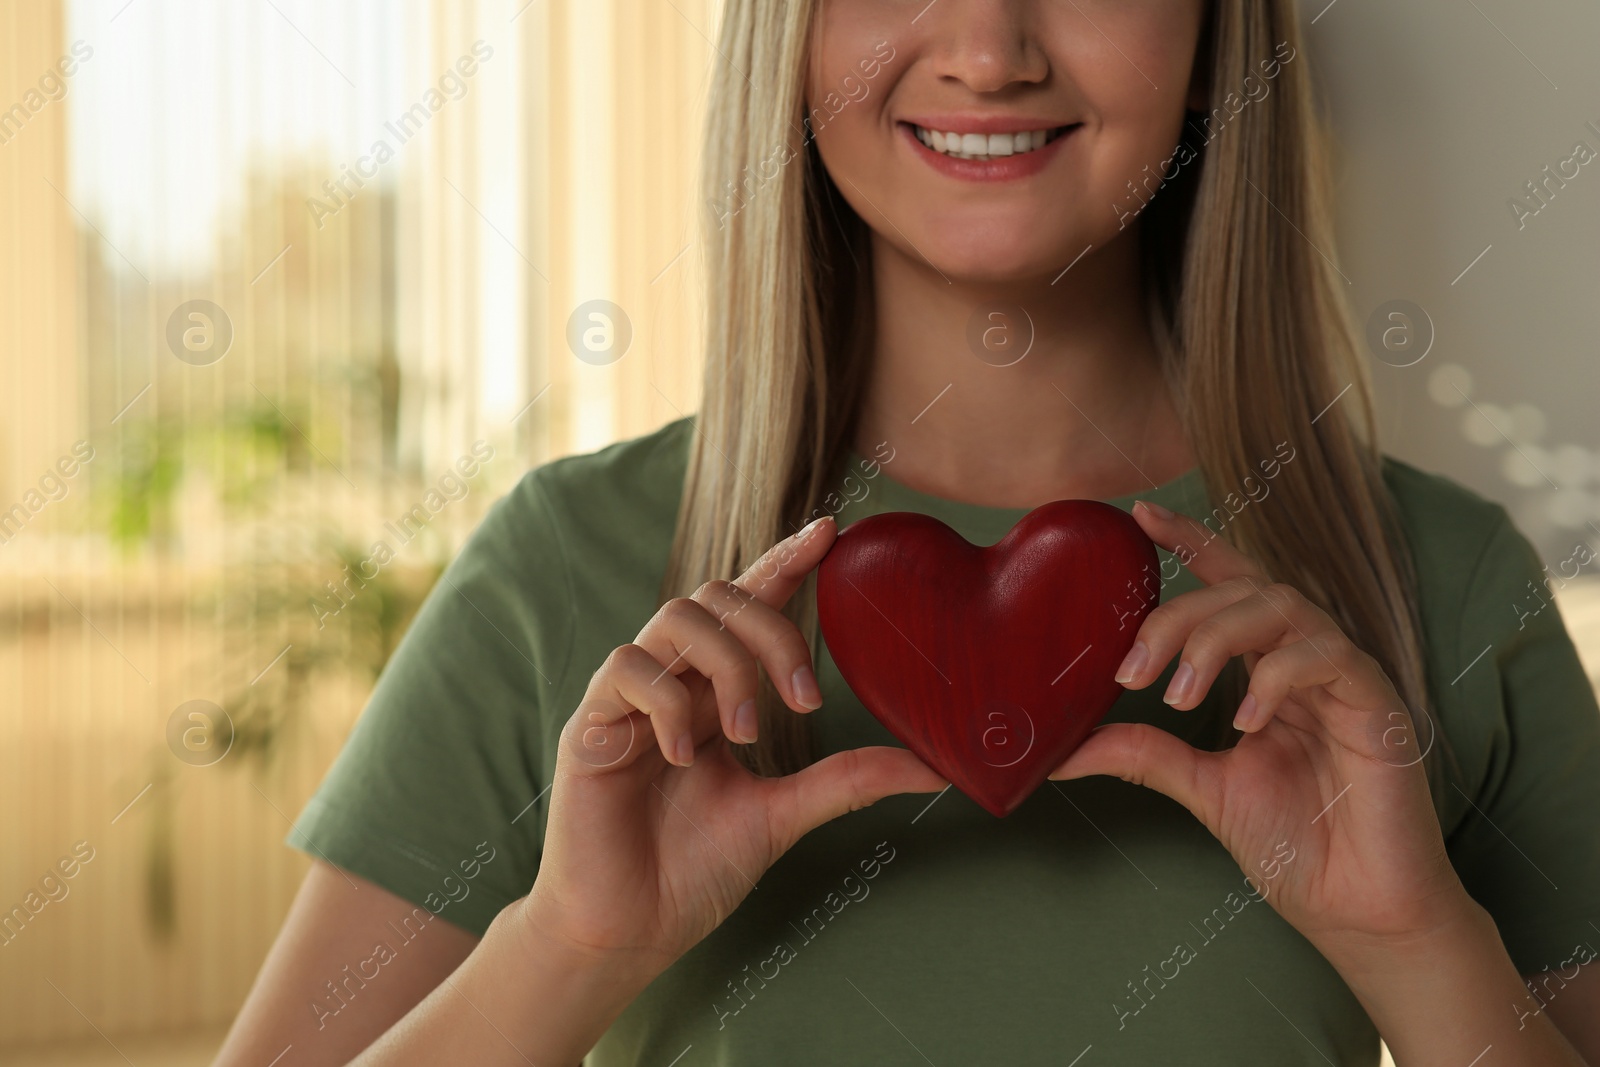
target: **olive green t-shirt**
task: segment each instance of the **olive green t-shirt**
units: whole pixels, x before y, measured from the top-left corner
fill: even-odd
[[[1242,871],[1209,832],[1173,800],[1116,778],[1048,782],[1006,819],[992,817],[959,792],[895,796],[821,826],[784,855],[728,920],[655,981],[611,1027],[588,1058],[590,1065],[1033,1064],[1377,1064],[1378,1035],[1348,987],[1305,939],[1246,887]],[[650,434],[538,467],[495,505],[422,606],[335,764],[300,818],[289,841],[480,935],[501,907],[527,892],[537,874],[558,734],[602,660],[652,616],[678,510],[692,416]],[[1597,703],[1554,605],[1533,612],[1542,563],[1502,509],[1443,479],[1390,460],[1385,471],[1416,556],[1431,692],[1463,777],[1442,792],[1440,816],[1451,858],[1467,889],[1492,914],[1522,974],[1570,965],[1576,946],[1600,944],[1600,741]],[[925,512],[979,545],[996,543],[1028,509],[983,507],[941,499],[896,482],[890,449],[872,457],[851,452],[829,504],[842,527],[883,510]],[[855,699],[823,646],[816,657],[824,705],[812,718],[820,753],[898,742]],[[1233,714],[1215,698],[1185,713],[1161,703],[1166,680],[1119,698],[1110,720],[1150,722],[1210,748]],[[1191,515],[1210,511],[1197,471],[1141,495]],[[1172,562],[1164,599],[1198,585]]]

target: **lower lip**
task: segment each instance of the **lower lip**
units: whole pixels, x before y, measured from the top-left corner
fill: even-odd
[[[985,161],[958,158],[938,152],[927,146],[918,138],[912,124],[900,123],[900,129],[916,153],[933,168],[951,177],[967,181],[992,182],[1016,180],[1037,174],[1046,167],[1060,148],[1080,127],[1070,126],[1041,148],[1024,153]]]

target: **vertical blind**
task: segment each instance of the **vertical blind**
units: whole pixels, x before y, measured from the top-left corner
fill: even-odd
[[[281,840],[347,733],[415,606],[489,504],[533,465],[647,431],[696,408],[699,353],[696,161],[716,20],[713,0],[359,0],[330,6],[309,0],[29,0],[0,10],[0,549],[0,965],[0,1046],[220,1028],[237,1010],[307,864]],[[567,345],[567,318],[589,300],[610,300],[628,316],[633,342],[617,361],[580,360]]]

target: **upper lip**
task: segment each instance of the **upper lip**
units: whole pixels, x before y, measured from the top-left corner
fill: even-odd
[[[1037,130],[1049,130],[1076,124],[1049,118],[1039,118],[1002,115],[952,114],[942,114],[903,118],[901,121],[930,130],[962,134],[1012,134]]]

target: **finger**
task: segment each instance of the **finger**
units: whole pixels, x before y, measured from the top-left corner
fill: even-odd
[[[1342,704],[1374,715],[1396,704],[1395,692],[1375,660],[1357,648],[1342,631],[1330,630],[1291,644],[1262,656],[1255,666],[1248,689],[1233,722],[1236,729],[1256,733],[1276,716],[1290,692],[1321,687]],[[1320,707],[1319,701],[1311,702],[1314,711]]]
[[[1200,703],[1230,658],[1253,652],[1265,653],[1323,632],[1339,630],[1331,618],[1291,588],[1279,584],[1258,588],[1254,593],[1200,621],[1186,637],[1178,667],[1163,698],[1171,706],[1187,711]],[[1254,587],[1254,579],[1242,580]]]
[[[695,695],[682,679],[663,674],[657,658],[635,644],[615,647],[589,681],[583,700],[563,726],[557,758],[579,774],[627,768],[644,753],[660,747],[663,755],[671,760],[682,751],[677,743],[691,719]]]
[[[662,754],[670,762],[685,767],[694,762],[694,694],[643,645],[622,645],[612,650],[589,683],[589,693],[583,703],[587,705],[587,729],[601,728],[635,710],[645,713]],[[583,737],[590,746],[595,743],[595,733]]]
[[[641,756],[658,752],[658,746],[654,743],[650,716],[635,710],[625,710],[619,717],[616,702],[585,700],[568,720],[559,738],[558,767],[569,773],[585,776],[613,773],[633,765]]]
[[[870,805],[886,796],[899,793],[939,792],[950,784],[908,750],[892,746],[873,746],[837,752],[789,776],[764,780],[771,783],[772,797],[768,807],[769,830],[783,852],[811,830],[838,816]]]
[[[1203,824],[1215,831],[1214,819],[1220,794],[1218,762],[1223,754],[1201,752],[1157,726],[1145,723],[1112,723],[1098,727],[1048,778],[1064,780],[1093,775],[1111,775],[1139,785],[1150,787],[1183,805]]]
[[[763,603],[775,608],[781,608],[800,586],[807,574],[819,564],[836,538],[838,532],[835,519],[826,515],[814,520],[799,531],[774,545],[733,581]]]
[[[640,632],[635,642],[654,658],[662,675],[676,675],[692,669],[712,683],[718,717],[726,734],[735,741],[742,706],[748,701],[752,702],[743,715],[753,714],[758,682],[755,657],[733,633],[721,625],[698,601],[680,596],[665,603]],[[691,718],[680,723],[674,713],[668,724],[674,745],[682,745],[679,735],[690,736],[700,725]],[[676,750],[662,749],[670,759]]]
[[[1177,555],[1180,563],[1206,585],[1212,585],[1240,576],[1249,576],[1265,584],[1271,580],[1259,564],[1192,517],[1175,513],[1159,505],[1146,501],[1137,501],[1131,513],[1145,533],[1158,545]]]
[[[802,713],[821,707],[820,692],[815,679],[810,648],[794,622],[777,609],[764,604],[731,581],[713,580],[701,586],[691,597],[728,630],[758,659],[791,709]],[[748,736],[728,735],[747,744],[756,740],[754,705],[748,715]]]
[[[1260,586],[1252,578],[1241,576],[1217,584],[1182,594],[1154,608],[1145,618],[1127,655],[1116,673],[1115,680],[1129,689],[1140,689],[1153,682],[1183,645],[1193,629],[1207,618],[1235,603],[1255,595]]]

